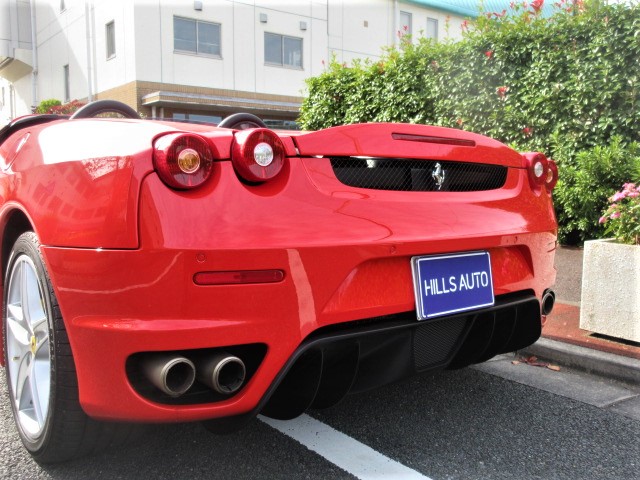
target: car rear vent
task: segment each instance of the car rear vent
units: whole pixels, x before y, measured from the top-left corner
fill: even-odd
[[[459,162],[426,160],[337,157],[331,159],[331,164],[338,180],[342,183],[349,186],[370,189],[402,191],[419,191],[468,192],[492,190],[501,188],[505,183],[507,175],[507,167],[494,165]]]
[[[449,318],[445,320],[433,321],[422,324],[416,329],[413,343],[414,363],[417,370],[422,370],[428,368],[445,364],[452,356],[454,348],[458,346],[461,336],[468,323],[468,316]]]

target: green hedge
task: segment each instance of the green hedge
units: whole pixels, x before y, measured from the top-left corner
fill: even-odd
[[[61,101],[56,99],[47,99],[41,101],[36,110],[36,113],[41,114],[46,114],[50,113],[51,108],[54,107],[59,106],[61,105]]]
[[[606,205],[606,198],[628,181],[637,179],[640,163],[636,142],[640,139],[640,5],[606,4],[599,0],[569,7],[563,1],[557,4],[557,14],[545,19],[528,6],[517,5],[510,16],[483,15],[470,25],[462,41],[455,43],[436,43],[423,39],[413,43],[404,39],[398,49],[386,49],[379,61],[356,61],[351,67],[332,61],[324,73],[308,80],[308,94],[303,103],[299,120],[304,129],[318,129],[346,123],[385,121],[422,123],[461,128],[494,137],[522,151],[533,150],[541,151],[558,160],[561,172],[556,197],[561,240],[574,243],[601,236],[604,230],[597,221]],[[582,168],[594,155],[607,159],[606,168]],[[589,190],[594,185],[599,193]]]

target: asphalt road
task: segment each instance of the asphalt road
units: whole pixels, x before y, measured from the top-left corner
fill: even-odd
[[[640,402],[640,386],[626,386],[566,371],[555,372],[522,364],[512,366],[510,357],[476,368],[424,376],[369,393],[350,397],[332,410],[312,411],[309,415],[428,479],[637,479],[640,468],[640,418],[637,407]],[[0,408],[0,478],[23,479],[264,479],[338,479],[355,477],[258,419],[242,432],[226,436],[214,436],[196,424],[149,427],[133,445],[117,448],[67,464],[43,467],[33,462],[20,445],[12,420],[5,391]],[[621,408],[628,396],[633,403]]]

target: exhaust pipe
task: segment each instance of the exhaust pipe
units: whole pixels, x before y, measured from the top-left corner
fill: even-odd
[[[549,289],[543,293],[542,300],[541,310],[543,315],[548,315],[552,312],[555,302],[555,294],[553,290]]]
[[[196,371],[195,366],[190,360],[184,357],[173,354],[158,353],[146,356],[142,363],[143,370],[148,380],[159,389],[166,394],[172,397],[178,397],[185,393],[194,383]]]
[[[198,360],[197,376],[198,380],[220,394],[229,395],[237,392],[242,386],[244,382],[246,374],[246,369],[242,360],[235,356],[222,352],[209,357]]]

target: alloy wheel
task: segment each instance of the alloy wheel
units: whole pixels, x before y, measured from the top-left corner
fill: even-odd
[[[23,254],[18,257],[12,266],[8,283],[6,313],[6,327],[7,365],[11,396],[14,403],[16,418],[23,433],[28,437],[34,440],[38,438],[44,430],[49,409],[51,378],[50,328],[49,315],[42,285],[33,262],[29,256]]]

